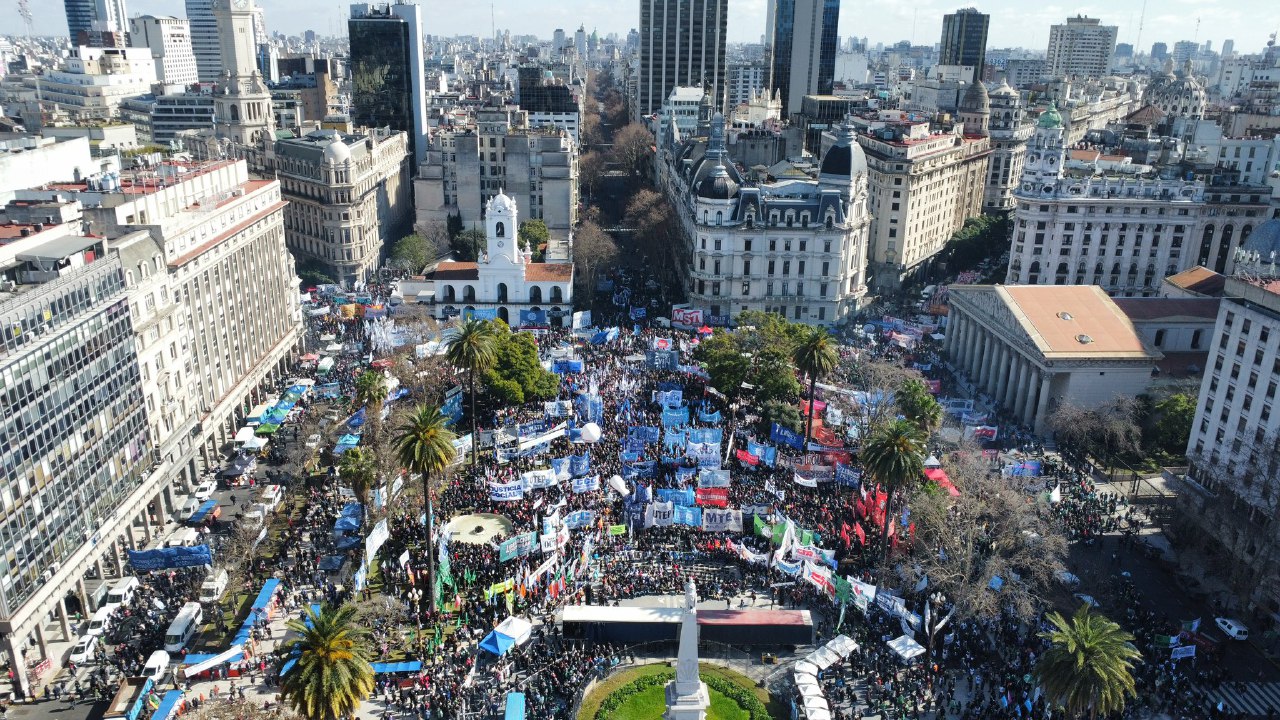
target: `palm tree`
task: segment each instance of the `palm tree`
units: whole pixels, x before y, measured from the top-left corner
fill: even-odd
[[[806,448],[811,437],[815,402],[815,389],[818,378],[826,375],[835,369],[839,361],[839,357],[832,339],[824,328],[816,328],[805,337],[794,349],[792,359],[799,371],[809,378],[809,412],[805,430],[805,440]]]
[[[911,421],[927,436],[941,424],[943,410],[923,381],[916,379],[911,379],[904,383],[895,394],[895,398],[898,409],[907,419]]]
[[[319,612],[308,608],[306,622],[296,619],[289,620],[286,627],[297,635],[283,645],[287,656],[296,656],[296,664],[282,680],[282,698],[298,713],[309,720],[337,720],[354,717],[358,706],[374,690],[374,673],[371,665],[372,651],[367,630],[356,623],[354,606],[349,604]]]
[[[431,478],[442,473],[455,458],[454,440],[456,436],[447,426],[445,417],[435,405],[419,405],[407,415],[397,429],[395,444],[399,461],[408,471],[419,473],[422,479],[425,510],[427,521],[427,541],[428,593],[433,610],[435,606],[435,575],[433,502],[431,488]]]
[[[919,428],[909,420],[896,419],[875,430],[862,446],[859,455],[866,474],[878,484],[886,487],[886,501],[882,539],[887,557],[889,530],[894,511],[893,504],[895,494],[909,490],[914,485],[922,481],[924,466],[924,437]]]
[[[373,453],[360,447],[356,447],[348,450],[342,455],[339,464],[340,477],[350,486],[358,501],[367,511],[370,492],[376,482],[377,473]]]
[[[358,405],[363,405],[366,409],[365,425],[362,434],[365,445],[372,448],[380,445],[382,422],[382,408],[387,395],[387,378],[381,371],[373,370],[367,370],[356,378],[354,398]]]
[[[454,331],[446,341],[445,357],[455,368],[469,370],[470,416],[473,441],[472,445],[473,465],[478,461],[477,423],[476,402],[476,383],[477,375],[492,368],[496,360],[496,334],[493,325],[488,322],[478,320],[473,317],[465,322]]]
[[[1091,719],[1121,712],[1124,708],[1126,696],[1137,696],[1131,670],[1134,663],[1142,657],[1132,643],[1134,638],[1117,624],[1104,616],[1092,612],[1087,603],[1079,609],[1069,621],[1057,612],[1047,615],[1054,629],[1039,635],[1053,644],[1040,658],[1035,668],[1035,675],[1050,702],[1064,707],[1069,717],[1087,716]]]

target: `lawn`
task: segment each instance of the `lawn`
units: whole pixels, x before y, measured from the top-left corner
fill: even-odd
[[[578,714],[578,720],[595,720],[596,715],[605,699],[625,686],[641,678],[656,675],[674,676],[673,668],[664,663],[640,666],[617,673],[598,684],[584,700]],[[634,696],[611,715],[610,720],[660,720],[666,710],[664,685],[658,685]],[[773,704],[767,692],[755,686],[750,679],[736,672],[720,666],[703,663],[699,667],[702,676],[714,675],[754,690],[757,697],[768,706],[771,715],[777,718],[785,717]],[[708,720],[748,720],[749,713],[732,700],[714,690],[709,689],[711,704],[707,714]]]

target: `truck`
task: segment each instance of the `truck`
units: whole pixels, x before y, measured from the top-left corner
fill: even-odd
[[[119,689],[102,717],[103,720],[137,720],[147,703],[147,699],[153,688],[153,680],[148,677],[129,677],[122,680]]]

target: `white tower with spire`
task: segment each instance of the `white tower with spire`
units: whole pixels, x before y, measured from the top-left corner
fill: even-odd
[[[666,685],[667,710],[663,720],[705,720],[710,701],[707,685],[700,680],[698,656],[697,595],[694,583],[691,578],[685,585],[686,606],[682,621],[675,679]]]

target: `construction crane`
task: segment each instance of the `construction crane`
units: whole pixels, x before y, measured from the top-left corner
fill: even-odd
[[[19,13],[23,20],[27,31],[27,40],[29,45],[33,45],[33,15],[30,8],[29,0],[18,0]],[[37,111],[42,113],[42,93],[41,82],[39,73],[34,73],[37,97]]]

